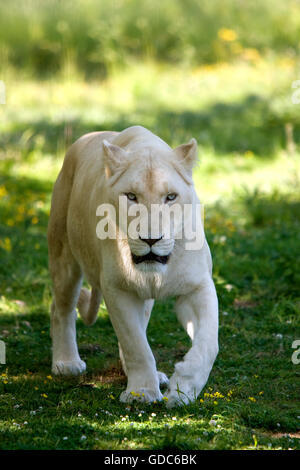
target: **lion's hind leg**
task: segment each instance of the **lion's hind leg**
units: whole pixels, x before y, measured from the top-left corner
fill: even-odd
[[[51,325],[52,347],[52,372],[57,375],[77,375],[83,372],[86,368],[85,362],[81,360],[78,351],[76,339],[76,305],[78,300],[82,278],[81,270],[74,258],[66,241],[60,245],[60,249],[53,249],[49,244],[50,267],[53,284],[53,295],[54,297],[51,309]]]

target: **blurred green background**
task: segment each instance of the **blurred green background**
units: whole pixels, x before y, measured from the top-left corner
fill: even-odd
[[[192,0],[165,0],[161,2],[146,0],[88,0],[84,2],[77,0],[46,0],[42,2],[31,0],[24,1],[12,0],[8,5],[2,2],[0,8],[0,21],[1,61],[27,71],[29,75],[48,76],[60,71],[70,60],[86,79],[90,79],[92,74],[97,77],[109,75],[111,67],[127,64],[130,59],[141,60],[148,58],[164,63],[194,66],[232,60],[242,56],[254,59],[268,52],[283,54],[293,57],[299,52],[299,37],[300,19],[299,2],[295,0],[280,1],[276,0],[255,1],[231,0],[198,1]]]
[[[300,137],[299,107],[291,102],[293,94],[298,99],[297,85],[291,87],[299,75],[300,4],[298,0],[267,0],[263,2],[235,0],[216,1],[176,0],[153,1],[147,0],[106,0],[68,1],[46,0],[42,2],[12,0],[8,6],[2,1],[0,5],[0,76],[6,87],[6,105],[1,107],[0,146],[17,153],[6,152],[5,163],[14,162],[19,153],[23,164],[30,159],[30,165],[41,156],[49,156],[53,165],[56,156],[60,158],[70,142],[86,131],[108,128],[120,129],[136,123],[147,126],[174,146],[194,135],[199,142],[204,171],[214,172],[214,180],[217,184],[217,193],[236,183],[232,174],[229,182],[221,183],[222,175],[238,171],[237,185],[249,182],[249,167],[255,181],[267,190],[274,183],[286,183],[273,159],[278,158],[278,164],[285,174],[294,168],[295,161],[285,160],[279,162],[284,153],[295,155]],[[209,181],[209,192],[205,188],[208,180],[203,178],[203,195],[210,198],[214,192]],[[266,160],[270,157],[273,161],[271,167]]]
[[[0,104],[0,337],[7,345],[7,366],[2,366],[0,377],[0,448],[164,448],[299,448],[299,367],[291,362],[292,342],[299,337],[300,285],[300,162],[300,85],[300,2],[296,0],[160,0],[21,0],[0,1],[0,77],[6,88],[6,104]],[[78,320],[78,340],[82,358],[87,361],[89,375],[73,383],[49,379],[50,366],[49,311],[51,291],[48,269],[46,234],[52,188],[68,146],[85,132],[108,129],[118,131],[136,123],[147,127],[174,147],[195,137],[199,145],[199,164],[194,173],[196,189],[205,207],[205,226],[214,261],[214,276],[220,303],[220,353],[206,388],[195,405],[165,415],[165,408],[157,408],[155,429],[150,411],[141,418],[138,410],[124,420],[124,407],[114,400],[125,386],[118,361],[117,343],[103,304],[94,330],[86,329]],[[180,358],[190,344],[173,316],[172,300],[157,304],[150,323],[149,339],[160,368],[169,374],[173,371],[169,358]],[[39,419],[30,413],[41,407],[44,411]],[[99,405],[110,412],[100,416]]]

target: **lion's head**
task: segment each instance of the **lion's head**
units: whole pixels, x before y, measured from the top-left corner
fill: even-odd
[[[133,262],[139,270],[159,270],[167,264],[174,248],[176,236],[176,216],[175,205],[183,211],[184,205],[193,204],[195,195],[192,179],[192,169],[195,163],[197,155],[197,144],[195,139],[174,149],[170,148],[167,144],[149,131],[139,126],[134,126],[120,133],[109,142],[104,139],[103,146],[107,193],[108,200],[117,209],[117,218],[120,214],[120,195],[126,202],[126,212],[128,216],[127,238]],[[165,219],[169,211],[164,209],[170,209],[171,217],[171,224]],[[134,215],[140,214],[139,223],[134,224]],[[136,227],[136,232],[132,234],[132,226]],[[141,213],[141,206],[146,209]]]

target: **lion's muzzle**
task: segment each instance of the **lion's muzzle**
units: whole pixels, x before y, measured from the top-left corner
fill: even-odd
[[[166,239],[162,236],[156,239],[152,238],[143,239],[140,237],[137,239],[129,239],[129,244],[131,251],[132,259],[135,264],[139,264],[143,262],[155,262],[163,264],[167,264],[168,261],[174,246],[174,239]]]
[[[135,255],[132,253],[132,259],[135,264],[138,264],[144,262],[158,262],[162,264],[167,264],[167,263],[169,259],[170,255],[162,256],[156,255],[155,253],[151,252],[147,253],[149,254],[143,256],[139,256]]]

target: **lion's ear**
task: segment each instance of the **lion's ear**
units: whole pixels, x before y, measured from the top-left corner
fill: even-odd
[[[193,167],[197,160],[197,143],[196,139],[192,138],[189,143],[185,144],[183,144],[174,149],[174,151],[178,159],[178,160],[189,173],[193,173],[192,172]]]
[[[126,151],[120,147],[112,144],[105,140],[102,142],[104,155],[104,160],[106,176],[109,178],[118,170],[123,167],[127,163],[128,155]]]

